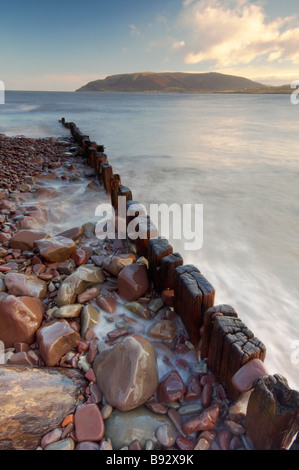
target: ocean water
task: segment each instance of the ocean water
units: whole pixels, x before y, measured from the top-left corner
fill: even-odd
[[[242,320],[267,347],[266,365],[270,374],[279,373],[287,379],[291,387],[299,390],[299,235],[299,141],[298,137],[299,105],[292,105],[288,95],[207,95],[108,93],[6,92],[6,105],[0,105],[0,133],[35,137],[54,136],[70,136],[58,121],[62,117],[73,122],[99,144],[103,144],[114,172],[121,175],[123,184],[129,186],[135,200],[149,208],[150,204],[203,204],[203,246],[197,250],[185,250],[185,240],[169,239],[176,251],[181,253],[185,264],[196,265],[216,289],[216,304],[225,303],[232,305]]]

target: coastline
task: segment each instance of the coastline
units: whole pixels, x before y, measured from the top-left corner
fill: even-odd
[[[207,363],[198,356],[179,317],[174,311],[174,293],[166,289],[159,294],[147,269],[149,260],[144,256],[140,256],[130,241],[108,240],[99,242],[94,232],[95,224],[87,222],[81,226],[68,226],[69,232],[48,233],[39,239],[26,238],[16,239],[21,230],[42,232],[48,219],[47,209],[59,194],[50,185],[57,180],[80,185],[85,182],[87,191],[101,191],[103,184],[107,193],[108,184],[103,174],[96,165],[96,148],[83,143],[85,136],[78,133],[81,144],[75,139],[33,139],[0,137],[2,146],[10,141],[12,155],[10,166],[4,175],[5,186],[1,190],[2,229],[1,234],[1,285],[0,304],[2,308],[8,297],[33,297],[38,299],[39,308],[43,310],[42,322],[35,308],[31,313],[39,325],[27,343],[19,338],[11,338],[6,352],[9,363],[28,367],[65,369],[78,371],[86,381],[83,398],[81,389],[69,418],[59,416],[60,420],[49,432],[39,436],[39,444],[33,448],[62,447],[87,449],[91,440],[95,449],[113,450],[113,436],[108,437],[105,433],[114,414],[123,412],[110,404],[98,389],[94,362],[99,352],[111,351],[132,335],[145,338],[146,345],[140,342],[144,348],[148,346],[148,331],[154,326],[150,342],[159,343],[156,350],[163,365],[154,393],[143,401],[146,409],[165,419],[157,436],[156,428],[152,436],[145,436],[143,444],[134,441],[123,443],[130,450],[143,448],[147,445],[164,449],[190,450],[199,449],[228,449],[251,448],[244,429],[244,406],[231,410],[235,403],[228,399],[222,385],[207,367]],[[125,299],[119,295],[119,274],[130,266],[140,270],[140,283],[143,287],[136,297]],[[67,350],[66,345],[53,340],[45,330],[54,323],[68,328],[71,348]],[[57,305],[57,297],[63,297],[69,289],[60,289],[67,284],[79,285],[82,280],[80,291],[64,305]],[[35,278],[31,292],[24,292],[24,279],[12,278],[16,274]],[[197,430],[193,415],[202,421],[208,417],[210,430]],[[100,328],[85,327],[86,321],[95,326],[92,306],[101,315]],[[91,409],[88,405],[92,406],[92,416],[96,415],[94,427],[85,423]],[[24,165],[36,144],[35,155],[24,172]],[[128,274],[124,291],[127,296],[128,285],[132,286],[132,275]],[[144,424],[154,418],[141,409]],[[92,267],[93,275],[82,273],[85,266]],[[95,171],[86,177],[87,170],[86,161]],[[173,388],[177,394],[175,399],[169,395]],[[7,436],[0,434],[7,447]],[[55,347],[59,350],[59,356],[53,355]],[[109,166],[104,158],[99,164]],[[117,390],[120,385],[116,381],[113,388]],[[23,147],[23,162],[19,159]],[[65,281],[73,275],[71,284]],[[156,394],[160,386],[160,401]],[[15,342],[18,349],[11,350]],[[36,202],[37,192],[41,203]],[[14,152],[18,153],[17,164]],[[64,237],[54,242],[53,238]],[[38,333],[44,327],[44,334]],[[35,202],[31,204],[32,194]],[[104,372],[109,368],[106,363]]]

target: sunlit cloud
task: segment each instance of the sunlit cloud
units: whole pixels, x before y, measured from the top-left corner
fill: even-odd
[[[217,67],[227,67],[239,64],[249,64],[256,60],[265,60],[272,63],[276,61],[280,63],[286,61],[294,64],[299,63],[299,23],[294,16],[281,18],[279,17],[269,21],[261,5],[251,3],[247,0],[226,0],[222,1],[214,0],[184,0],[183,5],[183,10],[178,21],[185,31],[183,54],[185,64],[197,64],[209,61]]]
[[[177,41],[173,43],[172,48],[175,49],[179,49],[185,46],[185,41]]]

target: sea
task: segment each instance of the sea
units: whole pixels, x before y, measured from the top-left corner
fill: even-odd
[[[148,210],[154,205],[163,204],[180,206],[182,215],[188,205],[191,215],[201,206],[200,230],[202,239],[199,247],[191,249],[184,239],[171,231],[167,236],[175,251],[181,254],[185,263],[196,266],[216,290],[215,304],[230,304],[237,312],[239,317],[265,345],[267,350],[265,364],[270,375],[279,374],[286,378],[290,387],[299,391],[299,139],[299,105],[292,104],[290,95],[230,94],[99,93],[6,91],[4,104],[0,106],[0,132],[9,136],[24,135],[28,137],[69,137],[69,131],[58,122],[62,117],[73,122],[94,141],[105,146],[105,152],[114,172],[121,175],[122,184],[130,188],[134,199]],[[182,223],[177,211],[170,225]],[[101,202],[95,196],[94,209]]]

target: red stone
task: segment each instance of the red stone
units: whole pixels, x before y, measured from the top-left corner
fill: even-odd
[[[87,253],[83,250],[77,250],[72,256],[71,258],[75,261],[76,265],[76,266],[80,266],[86,264],[87,264],[88,260]]]
[[[150,287],[149,282],[147,267],[143,264],[135,263],[128,266],[124,267],[118,276],[118,290],[120,297],[128,301],[133,301],[138,299],[146,294]]]
[[[248,361],[244,366],[240,368],[236,374],[232,378],[232,383],[235,388],[242,393],[251,390],[254,386],[258,378],[269,375],[262,361],[258,359],[253,359]]]
[[[85,378],[90,382],[96,383],[96,377],[94,372],[92,368],[90,368],[85,374]]]
[[[193,440],[185,438],[181,436],[180,436],[176,439],[176,443],[177,447],[181,450],[193,450],[195,446],[195,442]]]
[[[9,295],[5,295],[3,293],[0,312],[0,340],[4,342],[6,348],[13,347],[15,343],[24,343],[31,344],[35,339],[35,334],[41,324],[45,308],[40,300],[30,297],[16,297]]]
[[[112,293],[111,294],[107,294],[98,296],[96,300],[97,303],[99,307],[103,310],[108,313],[113,313],[115,310],[117,306],[117,300],[116,296]]]
[[[203,388],[201,396],[201,401],[204,408],[208,408],[210,406],[213,392],[213,386],[210,384],[212,383],[206,383]]]
[[[200,382],[200,381],[197,375],[190,377],[190,381],[187,386],[187,390],[184,398],[186,402],[195,401],[199,398],[200,398],[202,389]]]
[[[175,371],[173,371],[159,384],[157,393],[158,399],[161,402],[168,403],[173,402],[181,398],[186,392],[186,388],[179,374]]]
[[[54,320],[46,324],[38,330],[36,335],[40,350],[41,357],[47,366],[51,367],[55,366],[62,357],[65,354],[77,346],[80,340],[80,335],[72,328],[66,320]]]
[[[212,406],[203,411],[199,416],[196,416],[188,421],[183,425],[184,432],[187,434],[191,434],[196,431],[213,430],[216,425],[217,420],[219,412],[219,405],[212,405]]]
[[[231,437],[231,433],[227,430],[222,430],[218,432],[217,438],[220,450],[228,450]]]
[[[81,407],[76,411],[74,418],[75,427],[76,439],[78,443],[86,441],[99,441],[103,438],[104,434],[104,422],[100,411],[97,405],[92,403],[93,404],[88,404]]]

